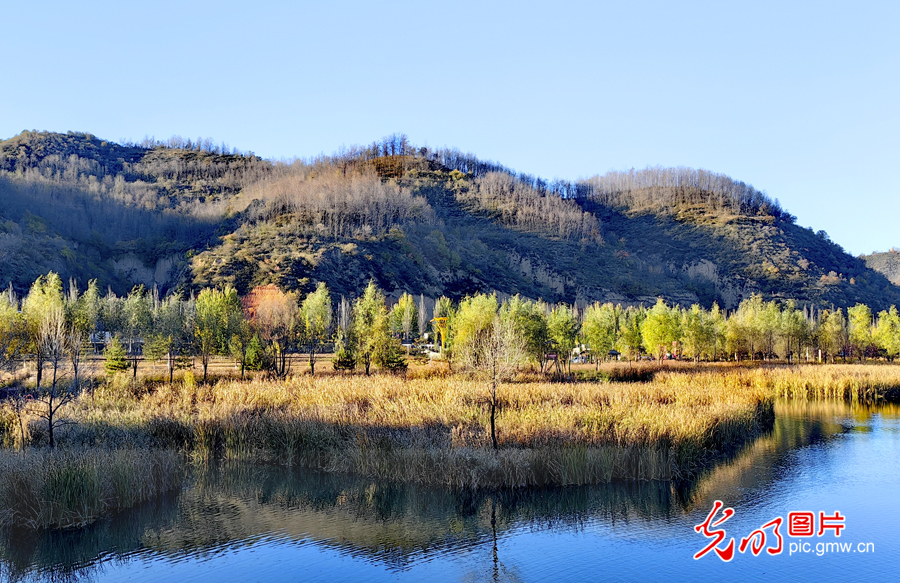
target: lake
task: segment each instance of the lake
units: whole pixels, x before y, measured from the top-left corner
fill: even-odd
[[[731,580],[787,579],[804,580],[893,579],[900,564],[900,543],[894,534],[900,518],[896,497],[900,483],[900,410],[896,405],[868,406],[830,403],[779,402],[774,429],[690,484],[648,482],[490,492],[457,491],[267,466],[227,465],[199,474],[188,488],[82,529],[62,532],[5,532],[0,540],[0,581],[326,581],[490,581],[631,580],[688,581],[708,577]],[[734,558],[726,563],[713,551],[696,560],[692,557],[713,541],[694,529],[706,520],[717,499],[734,510],[733,517],[713,528],[726,531],[720,550],[735,538]],[[770,555],[777,542],[771,527],[759,556],[737,550],[742,538],[781,516],[782,553]],[[813,513],[814,535],[802,538],[788,536],[789,513]],[[833,527],[818,536],[821,511],[828,526],[844,526],[837,538]],[[797,530],[810,524],[798,514]]]

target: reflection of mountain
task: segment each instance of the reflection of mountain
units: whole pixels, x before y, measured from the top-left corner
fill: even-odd
[[[275,467],[229,466],[200,475],[193,486],[179,495],[127,511],[114,518],[74,532],[32,534],[24,540],[19,533],[7,536],[0,548],[4,573],[34,576],[36,570],[54,569],[56,578],[91,579],[98,559],[125,559],[139,552],[178,560],[190,555],[200,557],[227,549],[254,545],[262,539],[322,545],[399,570],[421,557],[489,542],[495,532],[501,537],[515,527],[576,529],[590,520],[602,520],[607,523],[664,520],[680,512],[671,485],[663,482],[617,483],[598,486],[480,492],[392,484],[344,476],[312,473]]]

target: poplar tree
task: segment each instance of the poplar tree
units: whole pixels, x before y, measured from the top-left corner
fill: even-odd
[[[332,310],[331,297],[325,282],[319,282],[315,291],[307,296],[302,303],[300,311],[303,323],[303,334],[308,348],[310,371],[314,376],[315,356],[319,351],[321,347],[328,339],[332,321]]]
[[[597,370],[599,370],[599,363],[616,345],[618,333],[618,314],[613,304],[609,303],[602,304],[594,303],[585,310],[582,328],[582,334],[588,345],[590,350],[594,357]]]
[[[659,298],[656,304],[648,312],[641,326],[641,333],[645,349],[649,352],[656,355],[658,360],[662,360],[666,353],[680,337],[680,318],[678,313],[667,306],[663,299]]]

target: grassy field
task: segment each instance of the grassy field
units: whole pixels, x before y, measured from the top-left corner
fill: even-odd
[[[145,374],[135,382],[126,373],[99,383],[60,411],[69,424],[56,430],[57,449],[47,450],[46,422],[28,413],[20,420],[10,402],[0,407],[0,471],[5,476],[0,493],[0,524],[73,526],[179,486],[191,465],[226,460],[293,465],[324,471],[467,488],[596,483],[614,480],[689,480],[717,460],[730,455],[772,428],[775,398],[875,401],[898,394],[900,367],[883,365],[775,366],[740,367],[731,365],[640,367],[618,364],[604,366],[598,374],[588,367],[576,371],[579,382],[551,382],[529,373],[499,388],[498,450],[492,449],[489,428],[490,391],[485,384],[435,368],[415,367],[406,376],[374,375],[300,375],[281,380],[221,378],[203,385],[189,371],[170,385]]]

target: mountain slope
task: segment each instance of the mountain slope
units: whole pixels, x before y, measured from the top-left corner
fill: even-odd
[[[543,181],[452,150],[431,151],[412,147],[402,136],[313,161],[278,164],[219,148],[182,142],[113,145],[89,134],[25,133],[0,143],[0,280],[24,292],[37,275],[51,269],[84,282],[92,276],[121,293],[137,283],[186,290],[229,282],[242,293],[267,282],[306,292],[322,280],[337,294],[356,297],[371,277],[387,292],[459,297],[478,291],[519,294],[550,301],[652,303],[659,295],[674,303],[718,303],[730,309],[752,293],[821,305],[866,303],[878,310],[900,302],[900,289],[826,238],[794,224],[793,217],[752,187],[709,172],[684,169],[657,169],[607,175],[575,183]]]
[[[869,268],[874,270],[882,274],[890,280],[894,285],[900,285],[900,250],[893,248],[887,252],[877,253],[861,256],[861,258]]]

